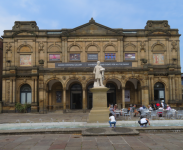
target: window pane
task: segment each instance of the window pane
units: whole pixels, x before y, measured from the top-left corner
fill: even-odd
[[[21,104],[25,104],[25,93],[21,93]]]
[[[30,104],[31,104],[31,93],[27,93],[27,103]]]

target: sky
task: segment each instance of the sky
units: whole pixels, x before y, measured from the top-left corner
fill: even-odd
[[[171,28],[179,29],[179,33],[183,34],[183,0],[0,0],[0,36],[3,35],[3,30],[11,30],[13,25],[15,21],[36,21],[39,29],[55,29],[70,28],[74,28],[81,25],[86,23],[93,17],[96,22],[111,28],[136,29],[144,29],[146,24],[147,20],[167,20]],[[180,56],[182,59],[183,53],[183,36],[180,36]],[[183,60],[181,60],[181,66],[183,66]],[[181,71],[183,72],[183,67]]]

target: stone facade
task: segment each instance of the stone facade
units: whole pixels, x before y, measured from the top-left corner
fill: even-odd
[[[62,65],[68,63],[75,65],[83,63],[91,63],[100,60],[101,62],[114,64],[120,62],[131,63],[131,66],[123,67],[124,66],[111,67],[113,66],[106,67],[104,83],[110,89],[107,95],[108,103],[117,103],[119,107],[126,107],[130,104],[142,104],[146,105],[163,100],[173,106],[182,106],[181,77],[179,37],[178,29],[171,29],[167,20],[156,21],[148,20],[145,29],[121,29],[123,28],[114,29],[107,27],[98,23],[92,18],[88,23],[72,29],[50,30],[40,30],[35,21],[25,22],[27,21],[17,21],[11,30],[4,30],[3,41],[4,45],[3,60],[3,86],[2,90],[3,112],[15,112],[15,102],[31,102],[31,106],[32,111],[36,111],[43,112],[55,110],[80,109],[86,110],[92,107],[92,95],[89,89],[92,85],[94,81],[93,67],[59,67],[58,63]],[[94,58],[93,60],[89,58],[90,56]]]
[[[0,38],[0,72],[2,72],[3,64],[3,39]],[[0,101],[2,101],[2,74],[0,74]]]

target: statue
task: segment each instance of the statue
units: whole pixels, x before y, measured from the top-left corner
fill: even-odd
[[[104,69],[101,65],[100,67],[100,61],[97,61],[97,64],[94,69],[93,73],[95,74],[95,79],[98,80],[94,82],[94,87],[104,87],[103,82],[104,78],[104,74],[105,68]]]

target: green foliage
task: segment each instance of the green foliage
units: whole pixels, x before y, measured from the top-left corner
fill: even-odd
[[[26,104],[22,105],[21,103],[16,103],[15,106],[16,110],[18,110],[18,112],[25,113],[28,107],[29,109],[31,106],[31,104]]]

